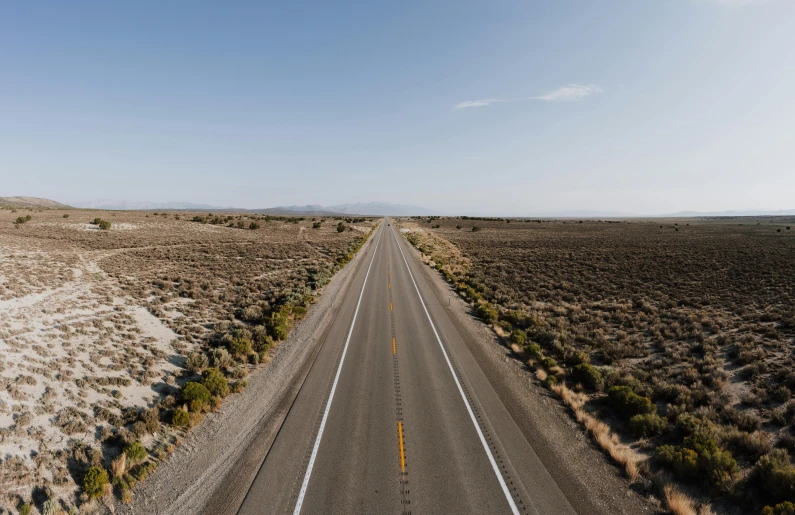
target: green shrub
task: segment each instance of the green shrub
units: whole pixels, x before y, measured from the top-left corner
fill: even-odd
[[[100,225],[98,224],[102,221],[101,218],[98,217],[94,219],[92,223],[94,225]]]
[[[472,232],[477,232],[481,230],[481,228],[477,226],[473,226],[472,228]]]
[[[104,468],[95,466],[89,468],[84,477],[82,486],[85,494],[90,498],[97,498],[103,495],[105,486],[108,482],[108,475]]]
[[[211,368],[205,370],[202,374],[202,378],[201,383],[212,395],[225,396],[229,393],[229,388],[228,383],[225,377],[218,369]]]
[[[599,391],[603,389],[604,385],[604,380],[600,371],[591,365],[586,363],[582,363],[573,367],[573,376],[574,380],[589,389]]]
[[[19,515],[29,515],[31,514],[32,508],[30,503],[23,503],[18,506],[18,509]]]
[[[478,317],[482,319],[485,323],[490,324],[496,322],[498,317],[498,313],[496,309],[491,304],[487,303],[478,303],[476,309],[476,313]]]
[[[345,230],[345,226],[343,222],[339,222],[336,229],[338,233],[344,232]]]
[[[69,218],[70,215],[68,214],[64,214],[63,217],[65,219]]]
[[[776,505],[773,507],[769,506],[765,506],[760,515],[795,515],[795,504],[787,501]]]
[[[144,460],[148,456],[148,452],[144,446],[139,442],[132,442],[125,447],[123,451],[127,458],[130,464],[135,464],[139,463]]]
[[[543,354],[540,346],[534,343],[531,343],[524,346],[524,350],[527,355],[534,359],[539,360],[543,359]]]
[[[235,337],[227,342],[227,348],[231,354],[239,356],[248,354],[252,349],[252,344],[250,340],[246,338],[240,337]]]
[[[737,473],[739,468],[731,453],[720,448],[707,431],[698,431],[697,433],[686,438],[681,446],[662,445],[655,449],[654,458],[657,463],[666,468],[673,471],[678,477],[700,479],[707,487],[720,489],[726,487]]]
[[[608,394],[609,403],[621,414],[627,418],[640,414],[650,414],[656,412],[656,405],[652,403],[649,398],[638,395],[628,386],[614,386],[609,389]]]
[[[558,366],[558,363],[553,358],[549,357],[544,357],[541,361],[542,366],[548,370]]]
[[[110,221],[104,220],[100,220],[99,224],[98,224],[100,229],[103,230],[110,230],[112,224]]]
[[[786,450],[782,449],[776,449],[760,458],[755,468],[752,473],[752,477],[770,496],[774,502],[782,502],[795,499],[795,468],[791,465],[789,456]]]
[[[184,400],[190,404],[191,411],[198,412],[210,400],[211,392],[203,384],[195,382],[186,382],[181,389],[181,394]]]
[[[654,460],[661,466],[672,471],[679,477],[688,477],[695,476],[698,472],[698,454],[693,450],[681,447],[670,445],[661,445],[656,448],[654,452]]]
[[[652,437],[657,436],[663,432],[667,424],[667,419],[656,414],[641,414],[631,417],[629,423],[630,429],[636,437]]]
[[[527,334],[523,330],[517,329],[512,331],[510,337],[511,342],[518,345],[523,346],[526,342],[527,338]]]
[[[251,222],[249,225],[249,229],[252,230],[256,230],[260,228],[260,224],[255,222]]]
[[[190,422],[190,418],[189,413],[182,409],[175,409],[172,415],[172,425],[179,427],[184,427],[188,426]]]

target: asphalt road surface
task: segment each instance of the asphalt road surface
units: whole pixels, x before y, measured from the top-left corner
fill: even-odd
[[[420,273],[421,264],[390,220],[385,220],[373,236],[373,243],[357,258],[361,263],[345,298],[334,300],[343,304],[238,513],[247,515],[277,513],[338,514],[421,514],[506,513],[557,514],[576,513],[569,501],[547,471],[479,367]]]

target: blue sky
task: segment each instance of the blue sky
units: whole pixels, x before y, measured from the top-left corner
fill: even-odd
[[[376,200],[418,204],[449,212],[515,215],[585,209],[650,214],[684,210],[795,209],[795,2],[788,0],[558,0],[543,2],[497,0],[486,2],[69,2],[5,3],[0,21],[0,194],[41,196],[68,202],[96,199],[181,201],[256,208],[287,204],[328,204]]]

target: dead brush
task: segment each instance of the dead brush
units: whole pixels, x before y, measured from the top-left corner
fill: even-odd
[[[119,478],[123,478],[126,473],[128,469],[127,458],[125,453],[122,453],[116,458],[112,461],[111,466],[111,470],[114,477]]]
[[[565,404],[571,408],[576,420],[584,426],[600,447],[610,455],[612,459],[623,467],[628,478],[634,482],[640,477],[639,463],[640,461],[636,453],[628,446],[621,443],[616,435],[611,431],[609,426],[589,414],[584,407],[588,396],[572,391],[563,383],[552,385],[551,389],[562,399]]]

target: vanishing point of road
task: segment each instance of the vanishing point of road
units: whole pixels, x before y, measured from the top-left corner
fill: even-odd
[[[452,322],[421,274],[422,264],[388,218],[379,227],[357,261],[362,260],[318,354],[238,512],[242,515],[281,514],[469,514],[575,514],[575,510],[539,459],[465,345]]]

